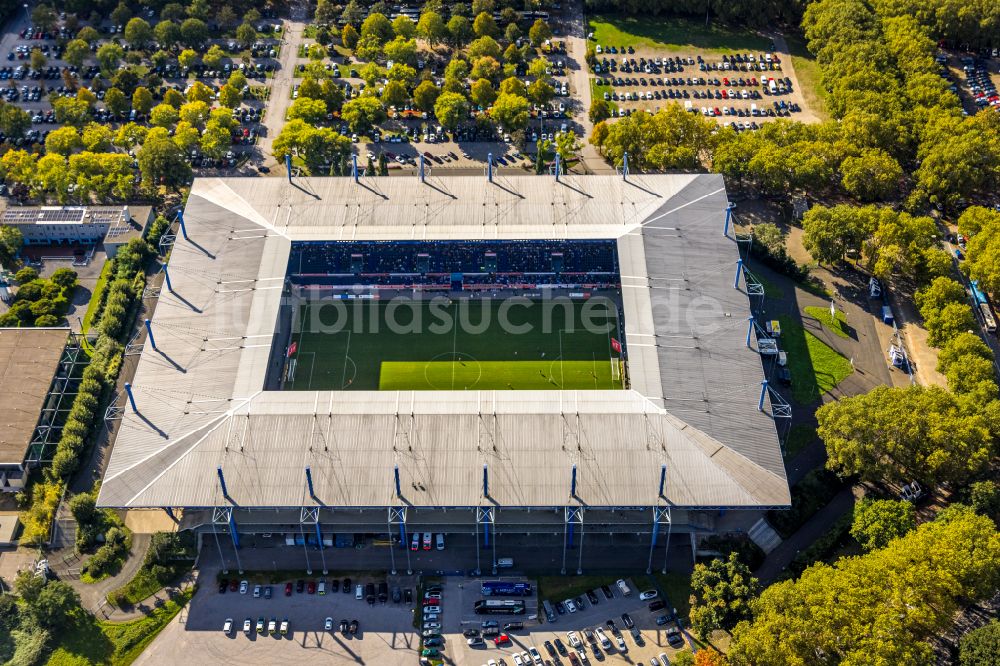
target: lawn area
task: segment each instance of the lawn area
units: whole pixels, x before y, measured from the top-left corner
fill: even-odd
[[[457,361],[382,362],[379,379],[379,390],[554,390],[623,389],[620,374],[612,378],[612,367],[608,360],[574,361],[556,359],[540,361],[483,361],[468,358]]]
[[[591,92],[591,96],[593,100],[603,99],[604,93],[606,92],[610,94],[613,90],[611,86],[605,85],[598,85],[595,78],[590,78]],[[618,106],[614,101],[608,100],[609,107],[617,113]]]
[[[759,283],[763,286],[766,297],[777,299],[782,299],[784,296],[784,290],[774,282],[765,277],[759,272],[755,272],[753,275]]]
[[[48,662],[49,666],[75,666],[98,665],[126,666],[132,663],[158,634],[181,610],[187,604],[194,592],[193,587],[159,608],[154,609],[148,616],[133,621],[120,623],[99,621],[91,615],[81,610],[77,612],[72,625],[58,635],[58,642]]]
[[[826,92],[821,83],[821,73],[817,62],[812,54],[808,52],[805,42],[801,38],[786,36],[786,42],[790,51],[792,63],[798,84],[808,108],[821,120],[829,119],[829,113],[826,107]]]
[[[852,373],[853,369],[848,359],[837,352],[807,331],[796,321],[785,314],[778,317],[782,328],[781,345],[788,354],[788,366],[792,375],[792,397],[797,403],[806,404],[814,402]]]
[[[606,575],[539,576],[535,577],[538,588],[538,599],[554,602],[585,594],[589,590],[593,590],[605,585],[614,586],[615,582],[619,577],[610,574]]]
[[[139,569],[133,578],[123,587],[108,593],[107,597],[110,603],[125,606],[134,605],[151,596],[167,585],[173,584],[186,573],[191,570],[192,562],[178,562],[166,568],[162,578],[157,578],[152,569],[145,566]]]
[[[815,427],[803,424],[798,424],[791,428],[786,438],[784,446],[784,455],[785,460],[789,460],[811,443],[816,440],[817,436]]]
[[[621,381],[611,382],[612,358],[618,361],[610,340],[619,338],[614,305],[594,298],[587,301],[564,302],[555,306],[541,300],[524,301],[524,307],[509,308],[504,300],[458,301],[447,304],[435,301],[356,301],[349,307],[323,302],[303,304],[293,359],[295,363],[285,390],[457,390],[561,388],[564,384],[575,389],[621,388]]]
[[[817,320],[827,329],[836,335],[842,338],[849,338],[846,314],[840,310],[835,310],[835,318],[831,317],[829,308],[817,306],[808,306],[803,310],[811,317]]]
[[[92,294],[82,322],[82,331],[86,336],[91,326],[98,307],[103,298],[103,293],[107,286],[112,273],[112,261],[106,260]]]
[[[641,18],[611,15],[594,15],[589,18],[589,30],[594,33],[594,43],[604,46],[626,46],[654,48],[660,51],[679,52],[691,54],[700,53],[730,53],[736,51],[763,51],[770,48],[771,41],[750,31],[715,23],[706,26],[704,22],[671,17],[657,18]]]
[[[670,572],[666,574],[654,574],[655,578],[660,588],[667,597],[672,607],[676,608],[678,615],[686,621],[690,613],[691,577],[689,573],[680,573]]]

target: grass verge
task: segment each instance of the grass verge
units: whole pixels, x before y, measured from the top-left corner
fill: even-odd
[[[119,606],[124,606],[134,605],[155,594],[164,587],[175,583],[186,573],[192,569],[193,561],[175,563],[169,567],[160,567],[159,575],[151,568],[144,566],[138,570],[133,578],[120,589],[108,593],[107,597],[110,603]]]
[[[133,662],[189,601],[195,590],[191,588],[139,619],[120,623],[99,621],[91,615],[82,610],[77,611],[70,626],[59,634],[59,641],[48,662],[49,666],[107,665],[116,666],[127,666]]]
[[[826,98],[827,92],[821,84],[821,74],[819,66],[814,56],[807,50],[805,42],[801,39],[796,37],[786,37],[794,71],[797,82],[807,107],[821,120],[829,120],[829,112],[826,105]]]
[[[808,315],[817,320],[827,329],[839,337],[844,338],[849,338],[846,315],[841,311],[835,311],[835,317],[831,317],[829,308],[818,306],[807,306],[804,310]]]
[[[582,575],[580,576],[536,576],[535,578],[538,588],[538,599],[553,602],[560,601],[573,597],[584,595],[587,591],[597,589],[604,585],[613,586],[618,577],[610,575]]]
[[[706,26],[704,22],[677,18],[640,18],[627,16],[595,15],[589,19],[589,30],[594,33],[595,44],[619,47],[623,46],[646,47],[664,51],[691,53],[701,52],[714,53],[730,53],[734,51],[762,51],[770,48],[771,41],[750,31],[713,22]]]
[[[833,388],[854,371],[849,360],[807,331],[796,321],[786,315],[780,315],[779,319],[782,331],[781,344],[788,354],[788,366],[792,375],[792,397],[797,403],[807,404],[817,401],[825,393]]]
[[[112,261],[106,260],[91,296],[89,303],[82,322],[82,331],[85,336],[88,333],[91,326],[103,299],[103,294],[109,282],[112,271]]]
[[[790,460],[807,446],[817,439],[817,433],[815,427],[803,424],[798,424],[791,428],[786,438],[783,456],[786,460]]]

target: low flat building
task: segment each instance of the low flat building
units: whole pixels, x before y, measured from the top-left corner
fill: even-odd
[[[0,331],[0,409],[0,492],[19,492],[23,487],[27,471],[25,462],[39,426],[48,427],[54,411],[48,409],[50,389],[60,372],[69,332],[66,328],[39,329],[35,328],[12,329],[3,327]]]
[[[97,245],[103,242],[108,256],[113,257],[119,247],[135,237],[141,237],[152,219],[152,209],[146,205],[132,209],[128,205],[118,206],[58,206],[12,207],[0,212],[0,225],[13,226],[21,231],[26,245]]]

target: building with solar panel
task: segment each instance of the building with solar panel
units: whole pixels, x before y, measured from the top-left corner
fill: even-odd
[[[672,546],[696,549],[700,538],[723,531],[734,512],[787,507],[791,499],[775,423],[790,410],[769,385],[752,311],[763,291],[748,278],[722,178],[716,175],[496,176],[485,177],[343,178],[200,178],[192,186],[152,314],[132,382],[107,413],[117,435],[98,499],[100,506],[168,516],[173,528],[195,531],[207,550],[240,569],[301,558],[306,568],[334,568],[342,545],[368,546],[370,567],[420,569],[421,534],[443,534],[448,544],[466,554],[469,568],[488,569],[526,542],[553,550],[557,568],[585,571],[597,550],[610,548],[658,570]],[[505,311],[523,317],[499,335],[475,317]],[[548,303],[560,304],[550,329],[531,328],[532,312]],[[413,314],[437,314],[451,323],[435,331]],[[598,329],[576,324],[584,312],[597,317]],[[476,316],[458,326],[465,308]]]
[[[120,206],[39,206],[35,207],[11,207],[0,213],[0,225],[15,227],[21,231],[26,245],[70,245],[93,246],[103,243],[109,257],[113,257],[117,249],[133,238],[141,237],[152,220],[152,208],[147,206],[138,207]]]

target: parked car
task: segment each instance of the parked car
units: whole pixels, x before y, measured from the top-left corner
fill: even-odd
[[[658,591],[651,589],[640,593],[639,598],[641,601],[645,601],[656,598],[658,595]]]
[[[224,622],[223,630],[224,634],[228,635],[232,635],[234,623],[232,618],[227,618]]]

